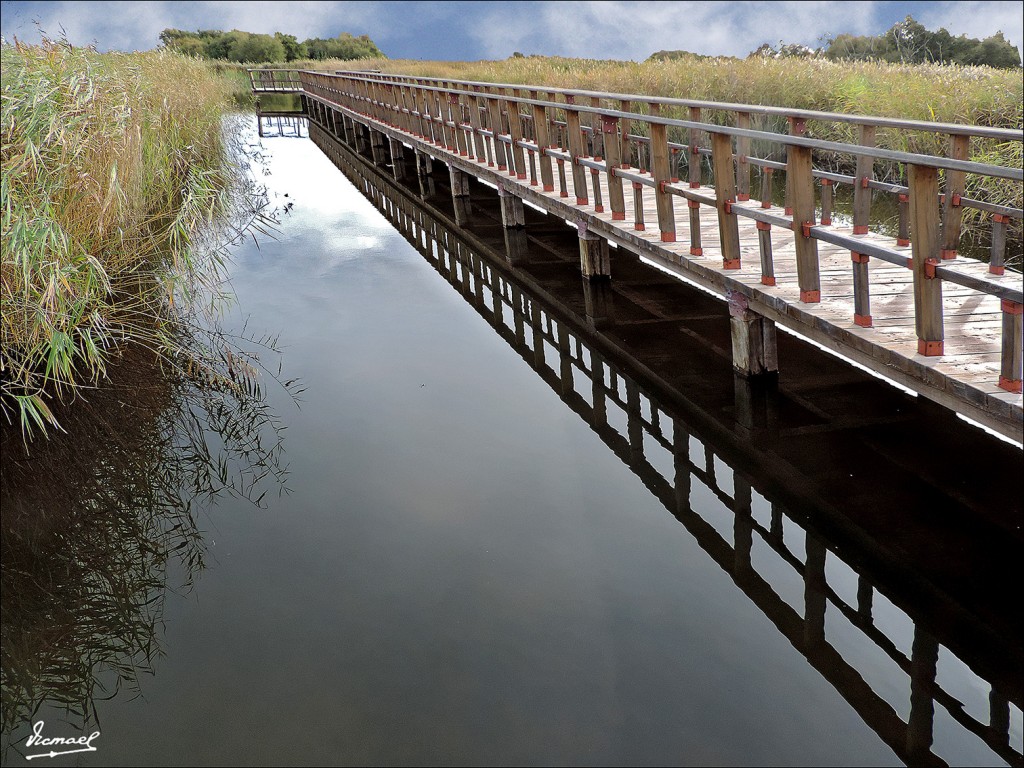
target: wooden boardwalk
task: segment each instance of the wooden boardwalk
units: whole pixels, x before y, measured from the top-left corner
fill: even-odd
[[[629,138],[646,147],[649,169],[586,155],[587,130],[570,95],[566,104],[506,95],[502,88],[483,89],[480,84],[444,83],[371,75],[328,75],[306,72],[284,76],[287,83],[301,82],[306,109],[341,140],[373,152],[373,157],[401,172],[429,173],[428,157],[447,164],[459,189],[458,174],[470,174],[521,205],[523,200],[579,228],[581,240],[597,238],[627,249],[727,301],[740,323],[769,321],[760,358],[749,373],[774,370],[770,340],[777,324],[1014,440],[1024,443],[1024,397],[1020,394],[1022,277],[943,249],[939,260],[940,233],[941,199],[924,172],[914,201],[936,194],[932,206],[910,205],[913,228],[925,234],[908,245],[854,222],[816,223],[832,216],[823,198],[819,217],[811,184],[810,148],[805,152],[809,199],[794,182],[792,204],[798,213],[739,195],[733,172],[745,133],[739,128],[720,145],[722,127],[699,124],[714,140],[716,178],[729,168],[725,188],[670,177],[667,140],[662,137],[659,153],[657,117],[606,109],[578,107],[584,118],[593,118],[589,136],[596,146],[600,118],[605,120],[604,148],[619,151],[606,127],[614,120],[649,121],[650,138],[642,139],[616,127],[614,135],[627,147]],[[948,186],[969,171],[1017,179],[1021,172],[942,158],[926,158],[944,171]],[[994,214],[997,224],[1021,212],[971,200]],[[801,140],[782,136],[791,157],[801,158]],[[922,250],[924,269],[913,269],[915,249]],[[852,152],[886,153],[853,145]],[[905,156],[899,160],[920,164],[921,156]],[[620,157],[634,159],[642,153],[626,151]],[[693,132],[695,124],[675,121]],[[792,162],[786,170],[798,181]],[[508,226],[516,226],[513,207]]]

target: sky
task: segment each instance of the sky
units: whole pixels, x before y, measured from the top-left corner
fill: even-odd
[[[63,32],[74,45],[94,44],[101,50],[142,50],[155,47],[163,28],[240,30],[265,33],[286,32],[300,38],[335,36],[344,31],[369,35],[390,58],[449,60],[502,59],[516,53],[643,61],[654,51],[682,49],[701,54],[744,56],[764,42],[800,43],[816,48],[825,34],[878,35],[909,14],[930,29],[947,28],[952,34],[983,38],[1000,31],[1021,50],[1024,6],[1020,0],[943,2],[711,2],[705,1],[629,2],[625,0],[485,2],[466,2],[0,2],[0,30],[5,40],[39,41],[38,27],[54,38]]]

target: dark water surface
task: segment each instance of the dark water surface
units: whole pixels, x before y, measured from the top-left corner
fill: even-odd
[[[285,369],[307,385],[298,409],[285,391],[269,386],[270,405],[283,424],[288,494],[267,493],[263,508],[227,495],[199,514],[207,561],[190,592],[168,591],[155,639],[163,651],[137,686],[95,701],[97,752],[34,761],[49,765],[518,763],[595,764],[1021,764],[1022,629],[1018,577],[1022,551],[1019,452],[826,357],[781,339],[782,378],[777,391],[751,391],[730,373],[727,314],[717,302],[615,252],[613,290],[585,287],[578,277],[573,231],[530,212],[532,236],[510,270],[494,201],[480,205],[464,238],[451,231],[450,204],[439,172],[436,197],[417,211],[412,188],[369,199],[309,139],[268,139],[271,197],[290,207],[277,240],[236,248],[231,276],[239,307],[227,323],[280,333]],[[29,729],[28,718],[5,734],[4,764],[21,766]],[[365,190],[388,190],[387,182],[340,150],[333,150]],[[78,736],[83,724],[43,708],[48,735]],[[4,631],[27,647],[48,642],[43,620],[32,634]],[[942,452],[943,462],[918,462],[922,441]],[[168,568],[168,585],[183,581],[180,564]]]

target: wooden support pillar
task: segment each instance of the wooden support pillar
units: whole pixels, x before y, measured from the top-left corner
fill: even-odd
[[[914,285],[915,320],[918,339],[918,353],[927,356],[939,356],[943,354],[942,280],[936,276],[935,267],[939,264],[940,236],[938,197],[938,174],[936,168],[910,164],[908,168],[910,195],[909,205],[913,238],[912,242]]]
[[[650,123],[650,129],[652,172],[655,182],[655,196],[659,227],[662,242],[676,242],[676,230],[672,194],[664,187],[671,182],[671,172],[667,134],[667,126],[659,123]]]
[[[873,180],[873,157],[863,156],[857,156],[854,187],[853,216],[853,234],[867,234],[869,225],[872,190],[869,185]],[[859,145],[870,148],[875,146],[875,126],[861,125]]]
[[[689,216],[690,246],[689,253],[693,256],[703,256],[700,214],[700,202],[693,200],[687,200],[687,204]]]
[[[642,196],[643,192],[643,185],[639,182],[632,182],[634,210],[634,230],[639,231],[645,231],[645,219]]]
[[[503,186],[499,185],[498,190],[500,207],[503,226],[508,229],[516,228],[520,229],[525,227],[525,212],[523,202],[521,198],[513,194]]]
[[[736,191],[731,137],[726,134],[712,133],[712,154],[721,250],[723,259],[723,269],[739,269],[741,265],[740,246],[737,216],[732,212],[732,206],[736,201]]]
[[[963,209],[961,203],[961,199],[965,192],[966,172],[946,169],[945,174],[945,192],[943,208],[943,224],[941,258],[946,260],[956,258],[961,234]],[[970,137],[962,135],[951,135],[949,157],[956,160],[969,160]]]
[[[528,237],[525,229],[519,228],[503,228],[506,255],[506,260],[510,265],[515,266],[528,261],[529,257],[529,246]]]
[[[432,171],[433,162],[431,157],[422,152],[416,151],[415,156],[416,173],[418,179],[421,199],[426,199],[434,197],[436,190],[435,182]]]
[[[449,166],[449,172],[455,219],[458,226],[463,227],[469,223],[471,216],[470,194],[469,185],[470,179],[469,175],[453,166]]]
[[[733,363],[734,370],[742,377],[777,377],[778,365],[776,332],[775,323],[749,309],[747,297],[740,293],[734,291],[727,295],[730,317]]]
[[[581,264],[582,275],[590,280],[610,280],[610,261],[608,240],[588,230],[583,222],[578,227]]]
[[[814,183],[812,172],[811,150],[805,147],[789,146],[787,154],[787,191],[791,193],[797,271],[801,302],[808,303],[820,302],[820,278],[817,243],[810,235],[809,228],[815,225],[815,215]]]

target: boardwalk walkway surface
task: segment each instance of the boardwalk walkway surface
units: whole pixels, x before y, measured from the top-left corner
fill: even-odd
[[[1004,247],[1007,220],[1020,219],[1021,210],[965,198],[964,178],[971,173],[1020,183],[1022,171],[968,162],[966,148],[972,138],[1021,141],[1020,132],[962,126],[937,126],[950,135],[951,158],[875,150],[872,139],[856,146],[802,139],[803,116],[790,117],[791,135],[749,131],[749,113],[770,108],[729,105],[738,116],[736,128],[659,117],[659,106],[674,101],[652,99],[644,114],[632,112],[640,98],[497,86],[360,73],[296,73],[272,84],[253,72],[254,92],[300,91],[307,110],[343,140],[368,149],[397,173],[429,174],[431,157],[449,166],[456,196],[469,188],[458,180],[465,173],[493,186],[509,201],[506,227],[520,226],[522,200],[579,227],[586,275],[607,278],[600,256],[605,241],[628,249],[728,301],[733,312],[735,367],[751,375],[774,372],[774,324],[778,324],[1016,441],[1024,443],[1024,399],[1021,394],[1021,274],[1002,271],[1000,251],[989,265],[957,254],[962,207],[974,207],[992,216],[994,240]],[[855,179],[813,169],[811,151],[848,153],[869,164],[855,193],[853,216],[833,224],[833,182]],[[901,230],[897,238],[869,229],[870,187],[900,189]],[[772,170],[784,170],[789,181],[785,208],[750,197],[750,165],[759,166],[769,186]],[[870,163],[880,160],[906,164],[909,187],[896,188],[873,180]],[[786,164],[748,157],[750,141],[769,138],[786,146]],[[689,180],[678,180],[678,155],[708,157],[720,183],[708,184],[698,164],[691,163]],[[689,131],[690,145],[669,142],[668,130]],[[700,136],[711,137],[711,149],[701,145]],[[462,211],[472,215],[467,196]],[[690,102],[691,118],[701,114]]]

